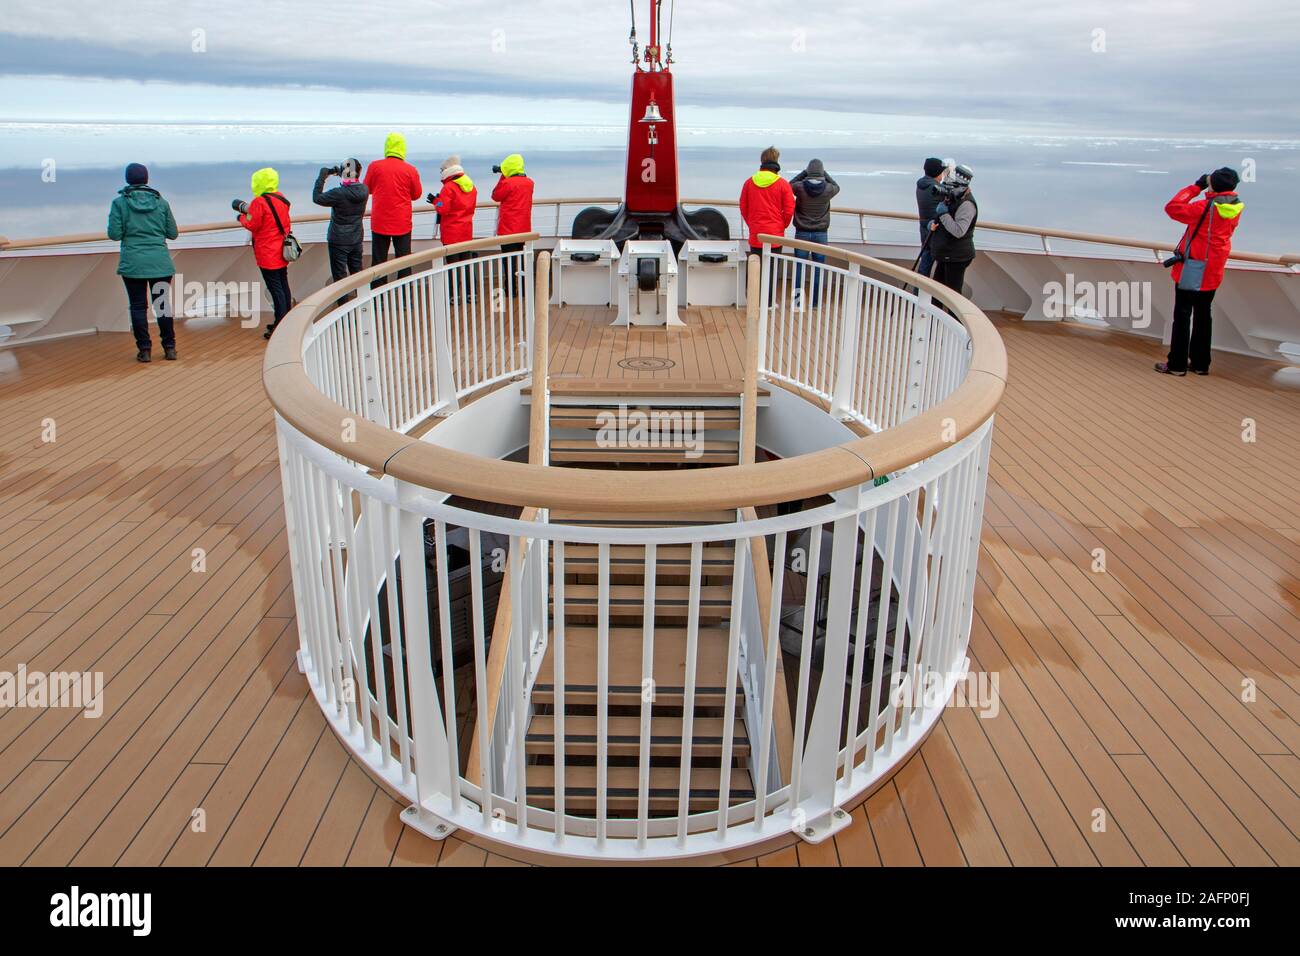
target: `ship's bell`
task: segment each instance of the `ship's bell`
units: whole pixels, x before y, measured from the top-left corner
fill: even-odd
[[[652,99],[647,106],[645,114],[643,118],[638,122],[648,124],[655,124],[664,122],[664,118],[660,112],[659,108],[656,102]]]

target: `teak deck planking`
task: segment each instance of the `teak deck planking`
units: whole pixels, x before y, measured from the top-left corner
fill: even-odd
[[[1011,359],[1011,380],[997,419],[971,641],[971,666],[999,674],[999,716],[951,707],[922,747],[856,810],[853,825],[818,847],[795,842],[742,863],[766,865],[1300,864],[1300,476],[1300,382],[1278,365],[1218,352],[1210,378],[1165,379],[1149,371],[1161,349],[1147,340],[1068,325],[1029,324],[998,319]],[[270,407],[260,388],[262,337],[233,323],[186,323],[179,329],[180,362],[136,365],[128,335],[104,335],[29,346],[0,354],[0,670],[102,670],[107,710],[99,721],[65,710],[0,712],[0,864],[509,865],[518,862],[455,837],[436,844],[400,823],[401,806],[352,762],[326,725],[293,662],[296,636]],[[561,379],[742,380],[744,318],[732,309],[686,309],[687,332],[610,329],[610,308],[557,309],[551,325],[551,375]],[[616,363],[625,356],[671,358],[669,370],[626,370]],[[194,548],[206,551],[206,572],[191,571]],[[1258,440],[1243,442],[1244,419],[1254,420]],[[47,418],[56,424],[56,441],[40,440]],[[1255,701],[1242,701],[1243,680],[1253,682]]]

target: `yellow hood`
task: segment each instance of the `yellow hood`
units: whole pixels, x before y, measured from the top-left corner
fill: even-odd
[[[451,181],[461,188],[463,192],[468,193],[472,191],[475,187],[471,178],[467,174],[463,174]]]
[[[386,138],[384,146],[384,157],[394,157],[405,160],[407,151],[407,146],[405,138],[402,134],[394,132],[389,134]]]
[[[257,170],[251,177],[251,187],[255,197],[278,190],[279,182],[278,172],[273,168],[268,167]]]
[[[1244,203],[1239,201],[1235,203],[1217,202],[1213,206],[1220,217],[1231,220],[1236,218],[1241,214],[1244,209]]]
[[[755,185],[761,188],[765,188],[771,185],[781,177],[778,174],[767,170],[760,170],[751,178]]]
[[[525,166],[523,157],[519,154],[511,154],[501,162],[500,167],[502,175],[509,176],[525,173]]]

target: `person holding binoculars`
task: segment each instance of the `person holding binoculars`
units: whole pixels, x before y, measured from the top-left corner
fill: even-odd
[[[269,339],[277,325],[290,310],[292,298],[288,280],[288,260],[286,250],[295,260],[298,254],[292,249],[300,249],[291,231],[290,201],[278,191],[279,179],[276,169],[267,167],[259,170],[251,176],[251,186],[254,196],[253,201],[234,200],[231,207],[238,212],[238,222],[252,234],[254,255],[273,304],[274,320],[265,328],[264,337]]]
[[[327,244],[332,283],[363,270],[364,220],[370,191],[361,180],[361,161],[351,157],[338,166],[321,168],[313,188],[312,200],[317,205],[330,208],[331,218],[327,233]],[[324,185],[329,176],[338,176],[341,181],[339,186],[326,191]]]
[[[1187,226],[1174,255],[1162,264],[1172,269],[1175,292],[1170,349],[1166,361],[1155,365],[1155,370],[1162,374],[1185,376],[1189,370],[1198,375],[1208,375],[1211,358],[1212,326],[1212,301],[1223,280],[1232,246],[1232,237],[1241,220],[1244,205],[1235,192],[1241,177],[1233,168],[1223,167],[1179,191],[1164,207],[1170,218]],[[1204,191],[1204,198],[1196,199]]]

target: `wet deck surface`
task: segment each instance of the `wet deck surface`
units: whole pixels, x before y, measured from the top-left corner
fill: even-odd
[[[971,643],[972,666],[999,675],[998,716],[952,707],[920,751],[855,814],[854,825],[820,846],[795,844],[750,861],[761,865],[1298,864],[1300,853],[1300,373],[1218,352],[1211,378],[1164,379],[1149,371],[1160,347],[1136,338],[1075,328],[1002,321],[1012,380],[998,417]],[[263,340],[257,330],[190,324],[179,331],[180,362],[136,365],[128,335],[103,335],[0,351],[0,671],[102,671],[106,706],[99,720],[68,710],[0,710],[0,864],[196,864],[509,865],[515,861],[453,838],[437,844],[400,825],[400,807],[353,763],[328,728],[293,663],[296,635],[270,409],[259,382]],[[591,364],[615,359],[603,310],[556,319],[551,368],[558,375],[610,375]],[[720,361],[741,363],[740,339],[723,317],[661,342],[666,356],[698,376],[723,378]],[[638,354],[658,355],[654,333],[634,332]]]

